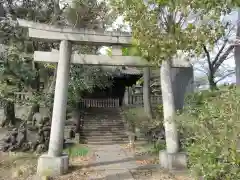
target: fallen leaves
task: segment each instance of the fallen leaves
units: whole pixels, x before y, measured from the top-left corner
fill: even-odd
[[[152,164],[150,160],[137,160],[136,163],[139,164],[143,165]]]

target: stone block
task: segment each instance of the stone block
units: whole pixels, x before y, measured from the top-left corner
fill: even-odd
[[[37,170],[37,174],[40,176],[56,176],[61,175],[67,173],[69,164],[69,158],[67,154],[63,154],[62,156],[58,157],[49,156],[48,154],[43,154],[45,155],[40,156],[38,160]]]
[[[179,169],[183,169],[187,168],[187,157],[186,153],[182,152],[174,153],[168,153],[164,150],[159,152],[159,158],[160,166],[165,169],[170,170]]]

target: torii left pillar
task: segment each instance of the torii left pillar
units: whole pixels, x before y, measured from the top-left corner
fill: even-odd
[[[62,40],[60,44],[59,59],[57,69],[56,85],[55,86],[54,101],[52,117],[51,130],[50,138],[49,147],[48,153],[41,156],[38,161],[37,173],[40,175],[48,174],[49,175],[61,175],[68,171],[69,161],[68,155],[62,153],[63,151],[64,129],[66,117],[67,97],[68,90],[69,74],[71,57],[72,51],[72,47],[71,42],[66,40]]]

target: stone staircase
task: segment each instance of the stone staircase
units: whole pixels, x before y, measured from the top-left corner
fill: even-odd
[[[120,109],[118,108],[88,108],[86,112],[84,118],[84,126],[83,131],[85,138],[86,143],[91,144],[97,145],[118,144],[126,143],[128,142],[128,138],[124,122],[120,114]]]

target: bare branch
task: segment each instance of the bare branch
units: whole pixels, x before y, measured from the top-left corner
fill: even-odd
[[[235,71],[231,71],[233,72],[230,72],[226,74],[217,80],[216,83],[217,83],[223,80],[229,76],[235,73]]]
[[[226,46],[228,42],[228,40],[224,40],[224,41],[220,49],[214,59],[212,63],[212,66],[214,66],[219,59],[220,56],[222,52]]]
[[[234,48],[234,46],[229,46],[228,48],[224,53],[215,64],[213,68],[213,72],[214,74],[217,70],[226,59],[231,52]]]
[[[207,75],[208,75],[208,72],[207,72],[200,68],[197,68],[195,67],[196,70],[201,72]]]
[[[226,60],[230,59],[234,57],[234,55],[232,55],[228,57],[224,60]]]

